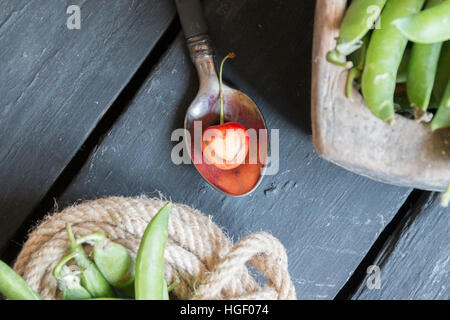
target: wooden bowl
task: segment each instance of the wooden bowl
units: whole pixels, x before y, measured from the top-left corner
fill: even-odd
[[[346,71],[327,62],[325,57],[328,51],[334,48],[341,20],[345,12],[347,0],[317,0],[316,7],[313,51],[312,92],[312,126],[314,146],[319,155],[327,160],[351,171],[378,181],[396,185],[434,191],[444,191],[450,181],[450,130],[440,130],[432,133],[426,124],[421,124],[398,115],[394,126],[390,126],[373,115],[368,108],[359,92],[354,89],[352,102],[345,95]]]

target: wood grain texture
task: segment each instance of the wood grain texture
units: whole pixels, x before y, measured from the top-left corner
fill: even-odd
[[[439,194],[434,193],[424,197],[418,206],[413,208],[385,245],[374,263],[381,268],[381,288],[377,290],[369,290],[366,286],[367,278],[352,299],[431,299],[450,300],[450,224],[448,208],[442,208],[439,204]]]
[[[60,173],[83,143],[96,124],[128,82],[172,20],[175,14],[174,7],[170,1],[130,1],[126,0],[112,1],[69,1],[53,0],[39,1],[17,0],[3,0],[0,4],[0,193],[0,252],[25,218],[39,202]],[[81,6],[81,30],[69,30],[66,26],[66,8],[74,3]]]
[[[312,84],[312,109],[313,139],[316,150],[324,158],[349,170],[382,182],[419,189],[441,191],[445,190],[450,180],[450,130],[430,131],[427,125],[396,115],[396,123],[392,127],[375,117],[370,111],[361,95],[355,89],[353,93],[354,101],[349,100],[345,95],[346,71],[327,62],[326,57],[327,52],[335,47],[340,22],[345,12],[347,0],[317,0],[314,39]]]
[[[205,4],[212,39],[220,56],[234,50],[239,56],[225,67],[225,76],[228,81],[253,98],[262,111],[269,127],[280,129],[280,166],[278,175],[265,177],[259,188],[251,195],[241,198],[227,197],[212,189],[200,176],[192,165],[174,165],[171,160],[172,147],[177,143],[170,141],[172,130],[182,127],[185,112],[196,93],[198,82],[181,35],[150,76],[128,108],[92,155],[73,183],[58,202],[61,207],[83,200],[113,195],[140,196],[158,196],[157,189],[173,201],[188,204],[211,216],[235,241],[254,231],[267,231],[280,239],[288,251],[291,275],[296,286],[298,298],[325,299],[333,298],[351,275],[378,236],[408,196],[411,190],[382,184],[351,173],[320,159],[315,152],[310,137],[310,66],[314,5],[313,1],[254,1],[210,0]]]

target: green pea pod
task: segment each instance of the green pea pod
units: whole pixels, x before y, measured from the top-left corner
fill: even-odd
[[[66,290],[63,291],[63,300],[81,300],[90,299],[91,295],[90,294],[87,290],[80,286],[79,288],[73,288]]]
[[[335,50],[328,52],[326,57],[327,61],[337,66],[347,69],[349,69],[353,67],[353,64],[349,61],[346,60],[346,56],[345,56],[341,54]]]
[[[434,117],[431,123],[430,127],[432,131],[436,130],[450,127],[450,80],[449,80],[443,97],[437,112]]]
[[[412,48],[410,61],[408,69],[407,86],[407,94],[411,104],[415,108],[426,111],[429,105],[433,89],[440,55],[442,46],[442,42],[438,43],[430,44],[415,43]],[[427,3],[426,8],[430,8],[440,4],[444,0],[429,0]]]
[[[348,56],[349,60],[353,63],[354,67],[362,71],[364,67],[367,51],[368,46],[370,38],[369,34],[367,34],[367,35],[363,37],[361,46],[359,49]]]
[[[131,300],[131,299],[115,298],[110,298],[106,297],[104,298],[96,298],[86,299],[84,300],[100,301],[111,301],[109,300],[116,301],[124,301]]]
[[[397,73],[396,83],[405,83],[407,82],[408,74],[408,69],[410,61],[411,53],[411,51],[409,47],[407,47],[404,53],[398,70]]]
[[[124,294],[130,297],[134,297],[134,280],[135,264],[133,259],[127,249],[121,245],[110,241],[103,233],[96,233],[77,239],[77,243],[81,244],[86,242],[94,246],[93,251],[94,262],[108,282],[114,287]]]
[[[84,288],[86,288],[93,298],[102,297],[116,297],[115,293],[113,289],[97,267],[87,256],[84,250],[80,244],[78,244],[72,231],[71,226],[67,223],[66,228],[70,243],[71,249],[74,254],[74,258],[78,265],[80,269],[80,273],[81,283]]]
[[[440,102],[444,94],[448,80],[450,79],[450,41],[446,41],[443,45],[437,69],[435,81],[433,91],[433,95],[436,101]]]
[[[386,0],[353,0],[346,12],[341,24],[339,35],[334,53],[327,56],[329,62],[333,63],[345,60],[345,57],[359,49],[363,43],[362,39],[370,30],[380,15],[386,3]]]
[[[400,1],[388,1],[381,16],[381,27],[373,31],[367,54],[365,67],[362,78],[362,89],[363,95],[372,113],[379,118],[392,124],[394,120],[394,96],[396,84],[397,74],[408,40],[390,23],[396,19],[418,12],[424,4],[425,0],[402,0]]]
[[[138,252],[136,262],[136,267],[135,292],[136,300],[163,300],[165,295],[164,264],[164,255],[165,247],[168,237],[168,225],[172,203],[169,202],[161,209],[151,221],[145,230]]]
[[[349,70],[347,81],[346,88],[346,96],[352,100],[353,84],[355,80],[360,78],[364,67],[365,59],[368,45],[369,41],[369,36],[368,34],[362,40],[363,44],[358,50],[352,53],[349,57],[349,59],[352,63],[355,66]]]
[[[61,290],[62,294],[64,300],[79,300],[88,299],[92,297],[90,293],[81,285],[80,270],[75,270],[70,267],[66,265],[70,260],[74,259],[74,253],[71,253],[60,261],[53,270],[53,274],[57,281],[59,289]]]
[[[442,45],[442,43],[430,44],[421,44],[417,43],[413,45],[410,62],[408,70],[407,91],[408,97],[413,107],[426,111],[429,105],[435,81],[437,68]]]
[[[405,37],[411,41],[419,43],[431,43],[442,42],[450,39],[450,0],[446,0],[435,6],[429,8],[419,13],[410,16],[397,19],[392,22],[395,26]]]
[[[163,300],[169,300],[169,292],[167,283],[165,279],[164,280],[163,295]]]
[[[4,295],[7,299],[14,300],[40,300],[42,299],[39,294],[34,291],[17,273],[4,262],[0,261],[0,293]]]
[[[445,193],[443,193],[441,197],[441,201],[440,202],[442,207],[448,207],[448,206],[450,202],[450,183]]]

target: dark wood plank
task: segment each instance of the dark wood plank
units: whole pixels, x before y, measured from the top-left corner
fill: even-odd
[[[449,240],[450,234],[449,213],[448,208],[442,208],[439,204],[440,194],[434,193],[424,197],[420,203],[410,211],[386,244],[374,262],[381,270],[381,285],[379,290],[374,289],[370,290],[366,285],[368,279],[366,278],[352,299],[437,299],[446,300],[450,299],[450,244]]]
[[[145,83],[135,99],[94,153],[59,202],[60,208],[76,201],[114,195],[139,195],[158,196],[157,189],[174,201],[188,204],[212,215],[215,222],[224,228],[228,234],[236,240],[252,232],[264,230],[279,238],[287,248],[290,261],[290,270],[300,298],[322,299],[333,298],[351,275],[378,236],[408,196],[411,190],[381,184],[353,174],[320,159],[313,149],[310,134],[310,70],[312,23],[314,2],[282,1],[251,1],[211,0],[206,3],[212,38],[220,55],[230,50],[237,51],[238,58],[229,63],[225,70],[226,78],[252,97],[260,107],[270,128],[280,128],[280,171],[276,176],[266,176],[260,187],[251,195],[241,198],[229,198],[212,189],[200,176],[192,165],[175,166],[171,161],[171,150],[174,144],[170,140],[172,131],[183,126],[184,114],[198,87],[197,79],[181,37],[176,42]]]
[[[0,252],[23,221],[40,200],[85,140],[96,124],[131,78],[175,16],[173,2],[156,0],[142,1],[73,1],[49,0],[45,1],[3,0],[0,4],[0,198]],[[72,4],[79,4],[81,8],[81,30],[69,30],[66,26],[66,8]]]

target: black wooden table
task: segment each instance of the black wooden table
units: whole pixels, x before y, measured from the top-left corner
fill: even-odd
[[[385,185],[348,172],[319,158],[311,144],[310,111],[311,48],[315,1],[290,0],[203,0],[211,34],[218,58],[233,50],[239,56],[225,68],[225,80],[253,98],[262,111],[269,127],[280,129],[280,172],[276,175],[266,177],[255,192],[243,198],[229,198],[217,192],[201,179],[193,166],[175,165],[171,162],[171,131],[183,126],[184,114],[198,87],[196,74],[188,56],[174,4],[169,0],[44,0],[2,0],[0,6],[0,258],[12,262],[26,238],[27,231],[48,212],[58,210],[78,201],[113,195],[135,196],[140,195],[157,196],[157,189],[175,202],[185,203],[213,216],[213,220],[236,240],[254,231],[267,231],[280,239],[287,249],[291,274],[299,299],[326,299],[341,298],[364,299],[450,299],[450,272],[449,212],[438,205],[439,194]],[[68,5],[79,5],[81,9],[81,29],[69,30],[66,25]],[[367,267],[377,265],[381,270],[381,289],[368,289]]]

